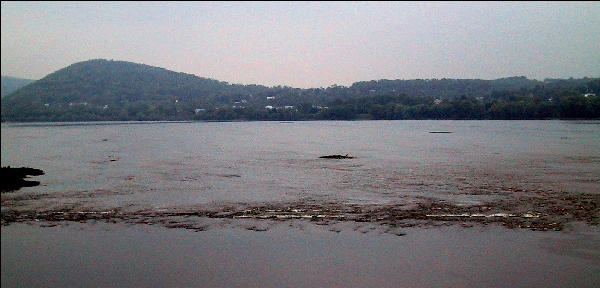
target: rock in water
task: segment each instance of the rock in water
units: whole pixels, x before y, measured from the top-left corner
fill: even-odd
[[[334,154],[332,155],[327,155],[321,156],[318,158],[329,159],[352,159],[355,157],[351,156],[348,156],[348,154],[344,155]]]
[[[29,176],[35,176],[44,175],[44,171],[38,169],[26,167],[16,168],[9,167],[1,167],[1,179],[0,190],[3,192],[10,192],[19,189],[23,187],[31,187],[39,185],[41,183],[38,181],[30,181],[24,180]]]

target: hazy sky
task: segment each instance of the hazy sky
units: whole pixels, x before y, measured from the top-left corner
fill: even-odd
[[[1,75],[37,79],[76,62],[99,58],[136,62],[234,83],[290,86],[303,88],[350,84],[357,81],[384,79],[447,78],[469,78],[492,79],[511,76],[525,76],[536,79],[576,77],[600,77],[600,2],[514,2],[506,3],[440,2],[436,3],[378,2],[224,2],[170,2],[166,3],[120,2],[11,2],[1,1]]]

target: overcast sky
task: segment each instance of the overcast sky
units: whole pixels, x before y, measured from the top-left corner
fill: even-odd
[[[354,82],[381,79],[477,78],[490,79],[513,76],[523,76],[541,80],[545,78],[600,77],[600,2],[514,2],[506,3],[440,2],[436,3],[378,2],[262,2],[258,3],[172,2],[165,3],[83,2],[11,2],[1,1],[1,75],[37,79],[76,62],[100,58],[136,62],[233,83],[273,85],[284,85],[303,88],[350,84]]]

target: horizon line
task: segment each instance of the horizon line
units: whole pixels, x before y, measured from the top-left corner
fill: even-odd
[[[403,78],[391,79],[384,78],[367,80],[356,81],[349,85],[350,86],[340,85],[335,83],[325,87],[311,87],[307,88],[293,87],[286,84],[281,84],[269,86],[264,84],[250,83],[246,84],[240,83],[234,83],[223,80],[201,76],[192,73],[175,71],[164,67],[157,66],[136,62],[124,60],[120,60],[101,58],[95,58],[77,62],[76,62],[52,72],[39,79],[25,78],[8,75],[0,75],[3,77],[8,77],[26,80],[39,81],[56,72],[76,64],[98,60],[129,63],[139,65],[143,65],[156,68],[164,69],[170,72],[177,73],[181,73],[195,76],[195,77],[218,81],[227,83],[229,85],[239,85],[248,86],[252,85],[263,86],[268,88],[283,87],[287,87],[295,89],[323,89],[331,87],[350,87],[356,83],[376,81],[403,81],[426,80],[473,80],[492,81],[511,78],[524,78],[528,80],[534,80],[540,82],[544,82],[548,80],[560,80],[583,79],[593,79],[600,78],[600,74],[598,77],[586,76],[579,78],[570,77],[568,78],[553,78],[547,77],[543,79],[529,78],[523,75],[518,75],[502,77],[492,79],[474,78],[449,78],[445,77],[441,78],[417,78],[407,79]]]

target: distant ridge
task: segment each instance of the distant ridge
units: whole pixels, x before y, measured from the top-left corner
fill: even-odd
[[[214,120],[234,119],[247,120],[284,120],[330,118],[337,119],[337,114],[318,113],[323,107],[345,105],[359,105],[364,97],[393,97],[376,105],[400,102],[404,105],[434,105],[434,101],[450,100],[462,97],[484,98],[489,99],[501,97],[507,93],[541,93],[538,89],[570,89],[575,86],[586,91],[597,91],[598,78],[568,79],[553,79],[546,81],[531,80],[521,76],[493,80],[463,79],[378,80],[357,82],[348,87],[334,85],[326,88],[301,89],[284,86],[268,87],[260,85],[239,85],[133,62],[96,59],[73,64],[50,74],[2,98],[2,121],[84,121],[107,120],[189,120],[193,119]],[[367,117],[371,112],[354,109],[340,119],[352,119],[365,115],[366,119],[379,119],[383,116],[372,115]],[[403,117],[413,117],[417,114],[406,112]],[[289,111],[279,111],[287,106]]]
[[[25,86],[35,81],[35,80],[19,78],[7,76],[1,76],[1,97],[3,97],[11,93],[12,93],[20,88]]]

